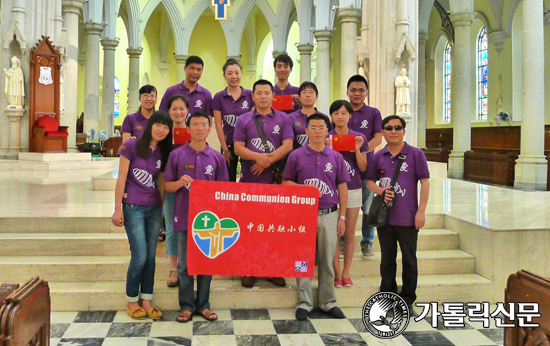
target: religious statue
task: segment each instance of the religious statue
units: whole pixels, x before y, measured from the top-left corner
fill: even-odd
[[[23,72],[20,66],[20,60],[14,55],[11,60],[12,65],[7,71],[4,67],[5,77],[5,91],[8,101],[8,107],[13,108],[23,108],[24,104],[24,81]]]
[[[409,88],[411,85],[411,81],[407,76],[407,72],[405,68],[402,68],[399,74],[395,80],[395,85],[397,90],[395,103],[396,105],[396,115],[405,114],[410,114],[410,109],[409,111],[410,103],[410,97]]]

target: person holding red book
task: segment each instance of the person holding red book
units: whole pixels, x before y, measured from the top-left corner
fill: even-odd
[[[350,277],[350,269],[355,250],[355,230],[360,208],[362,205],[362,190],[361,173],[366,171],[367,167],[367,160],[366,155],[369,150],[368,142],[363,134],[349,129],[348,123],[354,110],[350,102],[343,100],[339,100],[332,103],[329,110],[334,124],[334,129],[327,134],[332,135],[334,142],[335,137],[345,135],[355,135],[355,145],[352,151],[344,151],[340,152],[344,159],[350,179],[347,183],[348,193],[348,204],[345,217],[346,227],[343,246],[344,262],[343,271],[340,267],[340,247],[337,245],[333,262],[335,275],[334,284],[335,287],[352,287],[353,283]]]
[[[174,230],[174,218],[175,192],[166,191],[163,209],[165,224],[165,230],[160,230],[165,232],[164,236],[166,240],[166,252],[170,259],[171,268],[167,282],[167,287],[178,287],[178,281],[177,271],[178,265],[178,243],[177,236]],[[187,98],[183,95],[174,95],[170,97],[167,105],[170,116],[173,122],[173,141],[172,150],[179,148],[191,140],[191,137],[186,126],[186,120],[188,115],[189,105]]]

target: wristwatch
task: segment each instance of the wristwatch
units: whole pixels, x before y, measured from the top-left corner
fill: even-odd
[[[345,221],[346,221],[346,217],[344,216],[340,216],[339,218]]]

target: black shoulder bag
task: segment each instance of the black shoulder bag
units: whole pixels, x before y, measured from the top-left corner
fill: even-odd
[[[268,144],[267,143],[264,132],[260,124],[259,120],[257,116],[253,115],[254,120],[255,124],[263,145],[264,149],[267,154],[271,154],[271,151]],[[282,169],[274,164],[272,164],[271,167],[274,177],[274,183],[277,184],[281,184],[282,182]]]
[[[393,204],[392,202],[386,203],[384,200],[385,192],[381,195],[374,196],[371,206],[370,206],[367,220],[368,226],[375,227],[381,227],[385,226],[386,222],[387,214],[387,209],[391,207]],[[397,182],[398,177],[400,173],[401,167],[407,155],[400,154],[394,174],[390,184],[391,189],[394,190],[395,185]]]

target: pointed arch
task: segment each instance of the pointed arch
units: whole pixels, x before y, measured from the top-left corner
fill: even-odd
[[[313,0],[302,0],[297,6],[296,4],[297,14],[298,18],[297,18],[300,30],[300,44],[308,44],[312,45],[314,41],[313,36],[311,29],[314,25],[314,18],[315,12],[313,4]]]
[[[182,55],[184,48],[184,36],[183,34],[185,29],[184,22],[179,9],[173,0],[149,0],[147,4],[142,11],[141,16],[142,20],[140,30],[142,35],[145,31],[146,26],[153,12],[161,2],[168,14],[174,38],[175,44],[175,55]]]
[[[290,31],[290,16],[294,5],[293,0],[280,0],[277,12],[277,24],[273,33],[273,47],[274,51],[280,51],[278,52],[286,51],[289,29]]]
[[[116,24],[119,10],[120,6],[120,2],[117,0],[104,0],[103,15],[103,21],[107,24],[104,29],[102,36],[103,39],[116,39]]]
[[[424,32],[428,32],[429,30],[429,21],[432,10],[434,9],[433,4],[434,4],[434,0],[420,0],[419,13],[419,25],[420,31]]]
[[[232,32],[227,43],[228,47],[228,56],[235,56],[239,55],[242,38],[245,26],[255,6],[259,8],[268,23],[271,31],[273,32],[276,25],[276,18],[271,8],[266,0],[245,0],[243,4],[239,8],[232,23],[231,30]]]
[[[126,9],[127,21],[126,25],[127,29],[128,39],[128,44],[129,48],[140,48],[141,44],[140,21],[140,13],[139,0],[123,0]]]
[[[505,30],[508,34],[512,34],[512,26],[514,17],[518,6],[521,1],[522,0],[512,0],[506,17]]]

